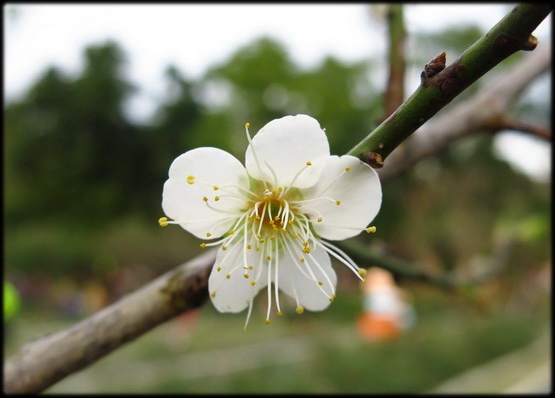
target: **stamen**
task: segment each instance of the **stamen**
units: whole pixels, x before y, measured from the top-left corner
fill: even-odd
[[[306,162],[305,166],[301,168],[293,178],[288,187],[283,191],[281,193],[278,198],[279,199],[280,199],[286,194],[290,191],[289,190],[293,188],[295,183],[298,178],[306,169],[312,165],[312,163],[310,162]]]
[[[324,199],[324,200],[328,200],[338,205],[341,203],[339,200],[331,198],[332,197],[325,197],[322,196],[314,198],[305,200],[303,200],[291,201],[291,204],[298,205],[308,203],[319,200]]]
[[[278,278],[279,257],[279,250],[276,244],[275,257],[275,274],[274,278],[275,290],[275,297],[278,314],[278,316],[281,312],[279,300],[279,296],[278,291],[279,293]]]
[[[168,224],[168,219],[165,217],[161,217],[158,222],[161,227],[166,227]]]
[[[324,279],[325,277],[327,283],[328,283],[331,290],[331,296],[335,296],[335,288],[329,277],[322,267],[318,262],[313,256],[312,254],[308,254],[308,256],[313,262],[324,276]],[[318,285],[322,287],[323,283],[319,281]]]
[[[267,285],[268,304],[266,322],[267,325],[270,321],[269,319],[270,315],[272,301],[271,296],[271,275],[272,271],[271,264],[272,264],[271,259],[271,255],[267,254],[268,264]]]
[[[187,178],[187,183],[191,185],[194,184],[195,180],[195,176],[193,175],[189,175]]]
[[[323,248],[330,254],[336,258],[351,269],[361,280],[364,280],[359,273],[361,268],[343,251],[329,242],[321,240],[317,243]]]
[[[351,170],[351,168],[349,167],[345,167],[343,171],[336,176],[336,177],[332,179],[328,185],[323,189],[318,192],[319,195],[323,194],[325,192],[331,188],[343,175]]]
[[[262,177],[263,172],[261,166],[260,168],[260,163],[257,156],[254,145],[253,144],[249,132],[250,123],[246,123],[245,126],[245,130],[247,138],[249,145],[251,148],[256,165],[257,166]],[[267,184],[264,178],[261,178],[265,189],[267,189]]]
[[[244,331],[246,331],[247,330],[247,326],[249,322],[252,311],[254,296],[250,299],[245,325],[244,326]]]
[[[273,177],[274,181],[274,186],[279,186],[277,176],[275,172],[268,163],[268,162],[264,161],[266,162],[264,162],[267,167],[270,171]],[[275,191],[273,190],[272,189],[273,193],[275,194]]]

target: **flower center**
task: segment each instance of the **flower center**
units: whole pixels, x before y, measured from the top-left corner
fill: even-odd
[[[286,233],[291,227],[298,215],[297,206],[291,205],[291,201],[298,200],[301,196],[298,190],[287,190],[282,187],[274,188],[264,188],[262,193],[250,201],[248,208],[246,212],[248,220],[252,222],[253,229],[257,229],[255,235],[260,239],[275,237],[279,233]],[[256,192],[256,186],[260,186],[260,182],[254,182]]]

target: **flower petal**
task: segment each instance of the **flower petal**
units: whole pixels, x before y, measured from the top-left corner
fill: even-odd
[[[313,227],[317,234],[323,238],[333,240],[341,240],[357,235],[364,230],[375,217],[380,209],[382,198],[381,185],[377,173],[369,166],[353,156],[345,155],[341,157],[334,156],[330,157],[318,183],[307,190],[302,192],[304,200],[310,200],[303,203],[301,211],[311,217]],[[321,217],[321,222],[316,221]],[[337,199],[340,204],[336,203]]]
[[[294,187],[305,188],[315,184],[324,166],[320,160],[329,157],[330,152],[327,137],[317,121],[312,117],[305,115],[295,115],[273,120],[265,125],[254,137],[246,152],[246,169],[251,177],[273,183],[278,186],[288,187],[293,183]],[[272,169],[278,179],[276,184]],[[307,167],[307,163],[311,161],[312,165]],[[296,179],[297,174],[304,169],[301,173]]]
[[[200,238],[207,239],[209,233],[212,238],[219,237],[229,230],[241,215],[241,209],[245,208],[247,201],[244,195],[237,186],[248,189],[248,175],[242,164],[230,154],[217,148],[201,147],[187,152],[176,158],[171,165],[169,171],[169,178],[164,184],[162,204],[163,209],[167,216],[177,221],[187,231]],[[218,186],[218,191],[214,190],[214,186]],[[208,201],[202,199],[206,197]]]
[[[336,274],[331,265],[330,258],[326,251],[319,247],[314,248],[310,254],[303,254],[299,247],[293,248],[292,244],[299,244],[291,241],[287,244],[290,250],[281,250],[279,254],[278,285],[279,289],[294,299],[297,298],[299,303],[308,310],[315,311],[320,311],[328,307],[335,291],[337,280]],[[304,262],[299,261],[304,257]],[[294,255],[299,252],[298,256]]]
[[[238,242],[229,246],[226,250],[219,249],[215,263],[208,280],[208,287],[212,301],[217,310],[221,312],[230,312],[234,313],[243,311],[258,292],[267,285],[267,270],[261,259],[260,253],[253,249],[245,249],[243,245],[244,240],[239,238]],[[254,270],[245,270],[244,254],[246,254],[247,266],[253,265]],[[249,277],[245,279],[244,274],[248,272]],[[250,283],[256,281],[254,286]],[[229,273],[230,277],[226,278]]]

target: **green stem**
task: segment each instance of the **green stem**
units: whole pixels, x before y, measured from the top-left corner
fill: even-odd
[[[427,65],[421,76],[422,83],[413,94],[401,107],[358,144],[347,153],[356,156],[376,168],[382,167],[387,156],[402,142],[464,90],[499,63],[520,50],[531,51],[537,46],[537,39],[530,34],[547,16],[551,11],[551,4],[528,4],[518,5],[486,34],[464,52],[448,67],[444,69],[444,53]]]

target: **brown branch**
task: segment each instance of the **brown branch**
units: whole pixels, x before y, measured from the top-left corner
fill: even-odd
[[[164,274],[135,292],[70,328],[54,334],[42,337],[21,347],[19,351],[5,362],[4,371],[4,392],[10,394],[38,393],[70,374],[85,367],[124,344],[138,337],[162,323],[184,312],[201,306],[208,297],[207,283],[209,272],[215,260],[215,251],[210,251]]]
[[[389,70],[389,74],[387,86],[384,95],[384,120],[393,113],[404,102],[404,89],[406,64],[405,57],[405,48],[406,30],[404,25],[403,4],[390,4],[388,8],[387,18],[388,22],[389,40],[389,54],[388,58]]]
[[[532,135],[542,139],[551,143],[552,137],[551,131],[545,128],[513,118],[508,115],[500,115],[495,117],[494,117],[487,123],[486,127],[495,132],[503,130],[513,130],[518,131]]]

